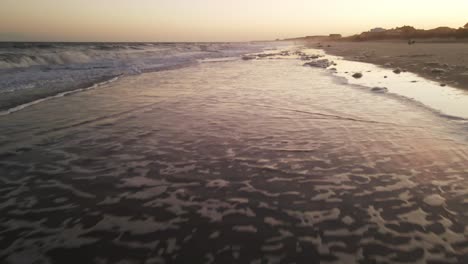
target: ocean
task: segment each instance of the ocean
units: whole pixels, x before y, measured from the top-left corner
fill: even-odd
[[[44,98],[85,88],[123,76],[134,75],[149,72],[173,69],[189,66],[201,59],[231,57],[250,52],[260,51],[265,45],[261,43],[122,43],[5,43],[0,43],[0,110],[8,110]]]
[[[119,48],[98,50],[96,44],[57,44],[20,48],[22,55],[35,58],[2,60],[1,93],[17,94],[19,104],[6,106],[0,121],[0,261],[6,263],[462,263],[468,262],[468,145],[463,111],[441,109],[434,103],[403,94],[405,85],[435,88],[431,82],[409,74],[394,76],[373,65],[355,64],[292,44],[260,43],[208,44],[115,44]],[[43,61],[37,54],[71,50],[90,55],[80,60]],[[316,54],[334,61],[335,65],[326,68],[305,66],[305,56]],[[75,90],[78,80],[83,89],[57,98],[56,94]],[[364,73],[360,80],[348,76],[357,70]],[[29,98],[36,88],[49,93]],[[453,88],[437,86],[444,93]],[[385,85],[385,93],[373,85]],[[390,75],[385,81],[380,79],[381,74]],[[19,47],[2,48],[11,51]],[[40,98],[50,98],[32,104]]]

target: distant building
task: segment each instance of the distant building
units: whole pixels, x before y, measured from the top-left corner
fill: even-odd
[[[386,29],[379,27],[375,28],[374,28],[369,31],[372,33],[376,33],[385,32],[386,30]]]
[[[338,39],[336,38],[340,38],[343,36],[340,34],[331,34],[330,33],[329,38]]]

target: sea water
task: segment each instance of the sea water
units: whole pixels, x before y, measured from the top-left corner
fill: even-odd
[[[199,263],[416,263],[436,262],[465,263],[468,256],[468,215],[466,211],[468,200],[468,144],[461,134],[466,133],[464,125],[421,104],[387,93],[377,93],[330,74],[330,70],[302,66],[304,62],[292,50],[286,54],[250,60],[235,59],[203,60],[189,67],[127,76],[93,89],[45,101],[0,117],[0,209],[1,243],[0,260],[6,263]]]
[[[112,80],[120,76],[137,75],[143,73],[184,67],[197,63],[199,59],[214,58],[224,58],[261,50],[266,44],[257,42],[258,43],[0,43],[0,110],[11,112],[24,108],[18,106],[27,105],[35,101],[65,93],[91,87],[102,82]]]

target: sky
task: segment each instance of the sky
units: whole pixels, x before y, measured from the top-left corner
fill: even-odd
[[[391,28],[404,25],[409,25],[424,29],[434,28],[440,26],[460,27],[468,23],[468,0],[305,0],[0,0],[0,41],[16,40],[21,41],[197,41],[236,41],[263,40],[335,33],[350,35],[366,31],[374,27]]]

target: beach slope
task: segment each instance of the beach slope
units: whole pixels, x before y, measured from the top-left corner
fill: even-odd
[[[314,47],[321,47],[329,54],[341,56],[346,59],[372,63],[394,69],[399,69],[415,73],[421,76],[438,82],[442,85],[449,85],[460,88],[468,89],[468,43],[464,42],[417,42],[411,46],[405,41],[375,41],[373,42],[333,42],[324,44],[310,43],[308,45]]]

